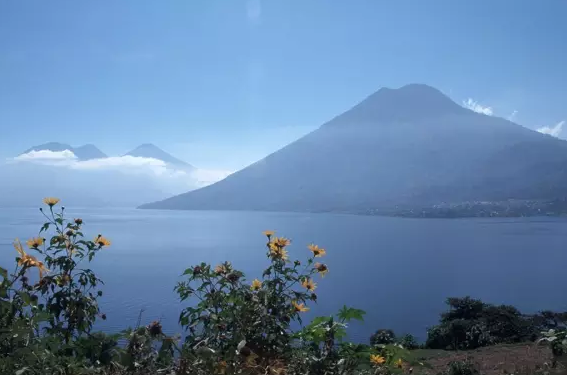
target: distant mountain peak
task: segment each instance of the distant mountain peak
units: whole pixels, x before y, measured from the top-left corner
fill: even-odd
[[[437,90],[427,85],[412,84],[396,89],[382,88],[348,111],[336,117],[319,128],[261,160],[212,185],[159,202],[147,204],[141,208],[177,209],[339,212],[395,212],[402,206],[421,212],[422,207],[444,203],[475,201],[499,201],[511,199],[553,199],[564,196],[567,189],[567,142],[549,137],[497,117],[480,115],[462,107]],[[274,173],[286,177],[274,179]]]
[[[329,122],[329,125],[343,124],[345,123],[363,125],[368,125],[380,123],[385,123],[408,122],[420,119],[439,117],[452,114],[460,114],[465,111],[462,107],[453,101],[447,96],[437,89],[425,84],[417,84],[415,83],[406,85],[396,89],[384,87],[380,89],[346,112]]]
[[[87,160],[103,158],[108,156],[105,154],[93,144],[88,144],[81,146],[77,147],[73,147],[68,144],[57,142],[49,142],[41,145],[34,146],[23,152],[22,154],[28,153],[32,151],[44,151],[61,152],[67,150],[73,152],[79,160]]]
[[[34,146],[30,148],[23,152],[23,154],[28,153],[32,151],[43,151],[47,150],[48,151],[59,152],[67,150],[72,151],[73,147],[67,144],[58,142],[48,142],[43,144]]]
[[[78,158],[83,160],[98,159],[109,157],[99,149],[99,148],[92,144],[87,144],[82,146],[74,148],[73,151]]]
[[[157,146],[151,143],[145,143],[140,145],[131,151],[125,154],[125,156],[144,157],[157,159],[173,165],[188,168],[195,168],[186,162],[179,159],[164,151]]]

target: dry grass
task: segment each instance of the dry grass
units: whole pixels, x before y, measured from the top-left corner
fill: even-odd
[[[450,362],[457,361],[467,361],[472,362],[479,371],[481,375],[493,375],[512,374],[517,375],[540,374],[556,374],[567,375],[567,361],[564,363],[558,363],[554,369],[552,366],[552,354],[549,348],[543,345],[537,346],[531,342],[525,344],[503,345],[481,348],[476,350],[455,352],[436,350],[419,350],[415,353],[418,358],[425,363],[427,368],[420,372],[427,375],[436,375],[446,370]]]

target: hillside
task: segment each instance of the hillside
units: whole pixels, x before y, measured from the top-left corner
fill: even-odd
[[[250,166],[210,186],[161,201],[144,205],[140,208],[323,211],[356,212],[469,200],[536,199],[554,198],[567,192],[567,142],[528,129],[504,119],[476,113],[460,106],[439,91],[426,85],[413,84],[397,89],[381,89],[348,111],[336,117],[309,134]]]

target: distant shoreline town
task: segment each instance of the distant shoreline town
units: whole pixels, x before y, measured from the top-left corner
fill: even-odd
[[[446,203],[417,208],[398,208],[390,210],[384,210],[374,209],[364,212],[365,214],[415,218],[461,218],[482,217],[486,218],[499,217],[552,217],[567,216],[567,199],[562,198],[553,200],[517,200],[495,201],[470,201],[458,203]]]

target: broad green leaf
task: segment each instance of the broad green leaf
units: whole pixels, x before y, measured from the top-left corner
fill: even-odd
[[[9,278],[8,277],[8,273],[7,270],[1,267],[0,268],[0,276],[1,276],[5,279]]]
[[[17,292],[17,293],[20,297],[26,306],[31,304],[31,297],[28,293],[20,291]]]
[[[338,313],[338,317],[344,322],[354,319],[361,321],[364,321],[363,316],[367,313],[364,311],[359,309],[349,308],[345,305]]]
[[[183,273],[182,275],[191,275],[193,274],[193,270],[191,268],[187,268]]]

